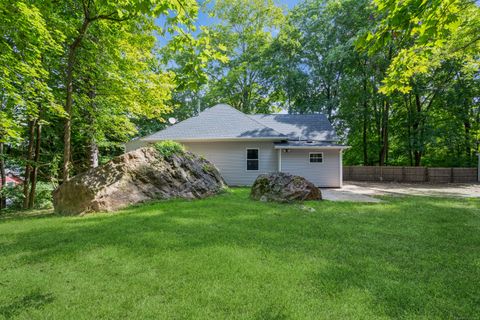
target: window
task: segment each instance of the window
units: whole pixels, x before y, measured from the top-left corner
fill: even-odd
[[[309,156],[310,163],[323,163],[323,153],[321,152],[317,153],[310,153]]]
[[[257,149],[247,149],[247,170],[259,170],[259,150]]]

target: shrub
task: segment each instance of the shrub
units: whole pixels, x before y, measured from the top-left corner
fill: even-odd
[[[207,163],[202,166],[203,171],[207,173],[211,173],[215,172],[215,167],[212,165],[208,163]]]
[[[38,181],[36,186],[35,195],[34,209],[44,209],[52,207],[52,194],[53,188],[51,184],[46,182]],[[23,185],[18,185],[16,186],[8,186],[2,189],[2,193],[7,199],[7,205],[8,209],[13,210],[20,210],[23,206],[24,195],[23,192]]]
[[[165,157],[169,157],[174,154],[182,154],[186,151],[183,145],[177,142],[176,142],[169,140],[165,140],[167,141],[162,141],[154,144],[154,148],[158,151],[159,154]]]
[[[15,186],[5,186],[1,191],[1,195],[7,199],[7,208],[10,209],[21,209],[23,204],[23,186],[21,185],[17,185]]]
[[[49,208],[53,207],[53,200],[52,196],[53,188],[51,183],[43,182],[38,181],[36,187],[34,208],[36,209],[40,209]]]

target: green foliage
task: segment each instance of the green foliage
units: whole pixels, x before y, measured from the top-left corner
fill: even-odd
[[[173,110],[168,102],[171,98],[171,91],[174,85],[174,73],[162,70],[154,54],[155,44],[153,19],[147,18],[128,23],[124,21],[122,29],[108,23],[98,23],[90,29],[92,39],[86,39],[78,54],[77,61],[83,67],[77,68],[75,76],[84,80],[77,83],[76,108],[73,113],[77,120],[73,129],[73,135],[77,137],[79,144],[87,146],[95,142],[105,154],[117,148],[137,133],[136,120],[140,118],[152,120],[156,122],[164,122],[163,115]],[[80,153],[78,158],[88,158],[88,154]]]
[[[181,144],[177,142],[169,140],[164,141],[158,142],[154,144],[154,148],[158,151],[158,153],[164,157],[169,157],[175,154],[183,154],[185,151],[185,147]]]
[[[35,197],[35,201],[34,208],[37,209],[43,209],[52,208],[53,205],[52,200],[53,202],[52,193],[53,191],[52,184],[44,182],[38,182],[37,184]]]
[[[195,0],[177,1],[136,0],[132,1],[90,0],[53,2],[49,1],[0,1],[0,138],[0,142],[5,142],[5,154],[11,161],[22,165],[33,164],[33,157],[27,154],[28,144],[36,142],[30,138],[28,123],[35,123],[35,127],[42,126],[39,161],[39,178],[43,181],[54,180],[63,173],[48,169],[54,162],[56,167],[62,156],[65,168],[72,168],[74,174],[82,172],[97,162],[105,161],[123,151],[122,144],[131,139],[138,131],[137,124],[143,121],[165,123],[164,116],[172,112],[177,105],[172,102],[172,90],[179,87],[186,70],[173,70],[165,65],[164,57],[160,56],[158,37],[174,36],[167,46],[179,52],[188,52],[186,63],[191,66],[224,57],[210,45],[208,34],[196,40],[191,36],[198,11],[198,4]],[[65,156],[63,151],[70,145],[72,152]],[[159,26],[160,17],[165,17],[165,23]],[[71,129],[66,125],[67,119],[71,119]],[[70,137],[69,144],[61,141]],[[191,54],[195,49],[199,52],[196,56]]]
[[[390,94],[396,91],[403,93],[408,93],[413,90],[412,82],[415,76],[427,74],[438,68],[447,60],[457,60],[461,65],[462,72],[478,72],[480,65],[478,61],[478,52],[480,52],[480,7],[474,1],[466,0],[407,0],[403,1],[387,0],[375,0],[375,17],[378,21],[375,28],[366,33],[358,44],[365,48],[371,53],[382,49],[385,45],[394,44],[400,48],[393,58],[386,77],[380,90],[384,93]]]
[[[244,0],[240,1],[220,0],[215,3],[212,13],[222,21],[208,29],[213,42],[225,47],[227,51],[228,60],[212,63],[208,67],[208,71],[213,77],[209,84],[208,91],[203,102],[208,105],[220,102],[225,102],[246,113],[268,113],[275,110],[273,103],[275,94],[270,87],[266,76],[269,60],[268,50],[273,40],[272,31],[280,26],[284,20],[283,10],[270,0]]]
[[[44,182],[38,182],[36,186],[35,195],[35,201],[33,209],[47,209],[52,208],[53,204],[52,193],[53,189],[52,184]],[[3,196],[7,198],[8,208],[10,211],[21,210],[23,205],[24,198],[22,185],[15,186],[9,186],[2,188],[0,192]]]
[[[203,163],[202,170],[207,173],[212,173],[216,171],[216,169],[213,165],[209,163],[205,163],[204,165]]]
[[[371,6],[369,1],[343,0],[339,1],[319,0],[306,0],[291,10],[269,50],[270,69],[268,85],[277,93],[277,103],[292,113],[324,112],[334,124],[344,143],[353,146],[344,155],[345,164],[378,164],[450,166],[475,166],[474,150],[479,150],[479,124],[480,110],[478,106],[479,83],[478,68],[467,67],[464,58],[472,59],[476,56],[470,48],[462,57],[447,55],[441,56],[441,62],[436,64],[432,61],[426,72],[412,74],[407,77],[410,91],[385,91],[391,71],[403,49],[409,49],[413,42],[406,36],[378,42],[366,41],[366,34],[378,32],[383,22],[377,8]],[[410,9],[403,4],[408,2],[384,1],[403,8],[405,18],[411,8],[413,15],[416,7],[412,5]],[[406,62],[414,64],[414,59],[404,58]]]
[[[7,185],[0,190],[0,195],[5,198],[7,199],[7,206],[13,209],[14,210],[18,210],[22,208],[24,196],[23,198],[23,190],[22,186],[18,185],[14,186],[9,186]]]
[[[22,123],[38,115],[40,105],[58,114],[62,114],[62,108],[58,105],[48,81],[51,77],[49,66],[49,58],[58,58],[61,51],[60,43],[65,39],[61,33],[53,34],[48,26],[48,22],[42,14],[38,3],[26,1],[10,1],[0,0],[0,85],[2,89],[0,93],[0,142],[7,142],[18,141],[22,135]]]
[[[480,312],[477,295],[480,271],[476,262],[480,260],[479,200],[417,197],[386,197],[384,203],[366,204],[327,201],[307,202],[316,212],[303,211],[301,206],[252,201],[248,199],[249,189],[234,188],[223,195],[197,201],[171,200],[138,206],[113,214],[96,214],[84,217],[61,217],[45,214],[36,219],[25,213],[17,218],[10,216],[3,218],[0,224],[0,240],[2,247],[0,258],[0,317],[69,319],[78,318],[78,310],[82,310],[82,318],[146,319],[155,318],[169,319],[179,317],[193,319],[404,319],[474,319]]]
[[[198,92],[208,81],[208,77],[206,69],[210,62],[214,62],[227,63],[229,58],[225,55],[226,47],[220,43],[213,43],[210,34],[209,29],[201,26],[199,35],[195,38],[190,34],[182,32],[174,37],[161,51],[163,57],[164,63],[174,62],[175,66],[171,69],[175,74],[176,90],[180,92],[188,90]]]

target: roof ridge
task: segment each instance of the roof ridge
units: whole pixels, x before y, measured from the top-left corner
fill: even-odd
[[[309,116],[316,115],[327,116],[327,114],[325,113],[318,113],[300,114],[277,114],[273,113],[275,114],[252,114],[252,116],[257,116],[255,115],[264,116]]]
[[[253,121],[261,125],[266,128],[268,128],[272,130],[277,133],[283,137],[287,137],[286,135],[278,131],[273,128],[266,125],[255,119],[251,117],[251,115],[244,114],[243,112],[240,112],[246,116]]]
[[[249,115],[233,107],[228,104],[218,104],[212,107],[212,108],[218,105],[221,105],[229,107],[231,109],[232,109],[246,117],[252,121],[253,121],[259,124],[265,128],[267,128],[275,132],[283,137],[287,137],[287,136],[271,127],[268,126],[253,118]],[[209,109],[211,109],[210,107]]]

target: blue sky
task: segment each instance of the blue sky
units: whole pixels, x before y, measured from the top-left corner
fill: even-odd
[[[196,23],[197,26],[207,26],[211,24],[216,22],[216,19],[212,17],[209,17],[208,14],[203,11],[201,11],[198,16]],[[302,0],[278,0],[274,2],[279,6],[288,8],[289,9],[293,8],[296,4],[300,2]],[[214,5],[215,0],[207,0],[208,2],[208,6],[210,7]],[[165,19],[158,19],[159,26],[160,24],[161,26],[163,20]],[[475,0],[475,1],[479,6],[480,4],[480,0]],[[200,3],[206,3],[206,1],[204,0],[199,0]]]
[[[198,17],[197,24],[198,26],[202,26],[209,25],[215,22],[214,18],[210,17],[204,12],[200,12]],[[278,6],[285,7],[289,9],[293,8],[298,2],[301,2],[298,0],[284,0],[280,1],[275,1],[275,2]],[[213,5],[215,1],[213,0],[209,3],[209,7]]]
[[[218,22],[218,19],[209,16],[206,12],[201,10],[198,15],[195,25],[198,27],[203,26],[207,26],[212,24]],[[293,7],[302,0],[280,0],[275,1],[276,5],[289,9],[293,8]],[[170,36],[167,35],[163,37],[159,36],[157,37],[161,45],[165,44],[169,40]],[[156,20],[157,25],[162,26],[165,21],[165,16]],[[207,7],[211,8],[214,4],[215,0],[208,1]],[[206,2],[202,0],[198,0],[201,4]]]

